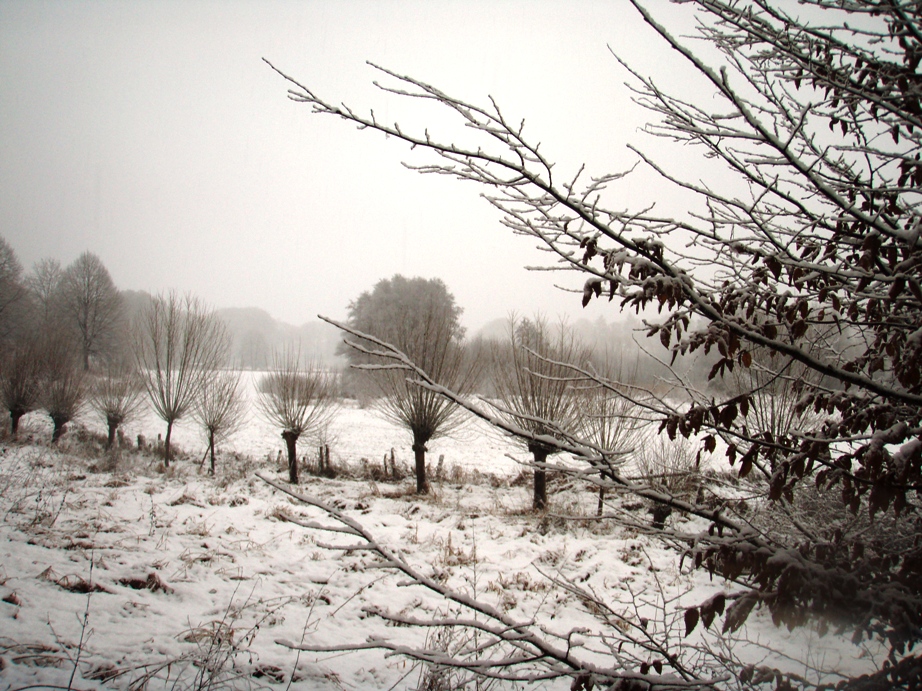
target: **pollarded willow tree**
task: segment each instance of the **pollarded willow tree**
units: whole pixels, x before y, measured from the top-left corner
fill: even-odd
[[[11,347],[6,347],[0,357],[0,402],[10,415],[10,434],[15,438],[18,432],[20,420],[40,405],[40,390],[41,360],[35,337],[22,340]]]
[[[191,295],[180,296],[172,292],[154,298],[144,311],[134,327],[134,353],[138,372],[154,411],[168,425],[164,443],[164,463],[168,467],[171,460],[171,437],[174,424],[189,413],[209,377],[227,364],[230,342],[226,327],[202,301]]]
[[[140,411],[144,401],[145,389],[140,376],[134,367],[123,361],[114,360],[91,382],[88,399],[90,405],[106,425],[107,431],[106,449],[111,450],[116,448],[119,428],[134,418]]]
[[[297,451],[297,441],[304,435],[318,432],[333,418],[338,406],[338,393],[335,374],[325,370],[314,362],[302,362],[300,348],[287,347],[273,353],[269,372],[261,378],[258,387],[257,405],[266,421],[282,430],[281,435],[286,445],[288,460],[289,482],[296,485],[299,481],[299,465]]]
[[[583,345],[565,322],[552,327],[544,317],[519,319],[513,316],[508,321],[507,340],[495,344],[492,353],[492,379],[498,402],[496,406],[498,414],[517,426],[530,431],[535,436],[524,441],[533,458],[533,489],[532,510],[543,511],[548,508],[547,469],[548,457],[560,451],[554,440],[568,439],[581,423],[581,392],[566,363],[586,366],[592,350]]]
[[[774,524],[752,525],[726,506],[716,511],[629,483],[602,459],[586,455],[611,484],[709,520],[712,529],[700,536],[669,532],[672,540],[684,540],[693,563],[727,579],[724,594],[686,612],[688,629],[722,616],[724,633],[740,629],[756,606],[769,611],[776,624],[792,627],[831,621],[858,641],[874,639],[890,652],[866,678],[841,680],[842,688],[917,688],[922,636],[922,549],[918,490],[922,487],[922,201],[922,74],[922,6],[904,0],[806,0],[795,6],[761,0],[695,0],[697,36],[709,47],[675,35],[639,0],[630,2],[677,59],[692,67],[703,81],[698,101],[672,97],[622,54],[615,58],[630,75],[634,99],[650,113],[649,134],[692,147],[736,176],[701,180],[633,149],[662,178],[664,195],[673,186],[697,197],[699,207],[680,217],[630,207],[618,193],[619,174],[559,171],[493,100],[486,108],[464,102],[418,80],[381,69],[392,93],[443,105],[481,139],[468,147],[433,132],[402,129],[322,98],[290,77],[292,99],[431,153],[435,158],[419,169],[482,183],[508,229],[537,241],[585,279],[582,300],[607,299],[625,309],[659,308],[647,331],[676,353],[717,352],[712,379],[753,366],[754,352],[775,353],[758,361],[767,376],[780,375],[794,363],[817,375],[797,379],[798,410],[813,413],[780,437],[751,423],[752,392],[740,391],[721,398],[695,397],[684,407],[659,406],[662,430],[671,437],[698,437],[706,450],[725,449],[726,459],[774,505]],[[739,685],[810,685],[823,676],[815,667],[813,680],[736,668]],[[794,511],[807,487],[816,487],[834,519],[803,523]],[[833,330],[847,339],[847,347],[815,348],[810,332]],[[679,252],[694,242],[695,263]]]
[[[455,304],[454,297],[440,279],[408,278],[398,275],[379,281],[371,291],[362,293],[350,306],[348,324],[355,329],[392,344],[421,366],[437,382],[463,395],[471,392],[480,375],[479,363],[468,356],[462,339],[464,331],[460,324],[461,308]],[[452,401],[413,382],[404,371],[381,359],[374,342],[362,338],[349,342],[347,354],[355,367],[364,371],[371,379],[377,394],[375,405],[381,414],[411,433],[415,465],[416,490],[419,495],[430,492],[425,459],[429,442],[449,434],[463,424],[462,410]]]
[[[213,372],[203,383],[194,404],[192,413],[207,441],[206,454],[203,458],[202,464],[206,457],[210,460],[209,473],[215,476],[216,454],[217,443],[226,439],[239,430],[245,420],[247,410],[240,372],[224,370]]]
[[[39,403],[49,416],[53,424],[52,443],[56,443],[65,432],[67,426],[79,413],[85,402],[87,393],[87,375],[82,366],[83,362],[75,350],[69,333],[61,328],[42,333],[38,339],[39,349]]]
[[[652,421],[641,404],[649,398],[646,388],[639,384],[639,358],[637,353],[631,360],[627,358],[623,350],[607,349],[593,356],[594,361],[589,369],[594,375],[580,382],[577,389],[581,399],[577,405],[578,411],[577,422],[580,436],[607,452],[606,467],[613,464],[622,467],[630,460],[639,458],[644,445],[645,438]],[[600,516],[604,508],[606,484],[604,477],[598,488],[599,496],[597,512]]]

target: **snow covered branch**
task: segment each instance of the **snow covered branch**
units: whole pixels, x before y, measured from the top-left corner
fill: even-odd
[[[562,642],[554,642],[554,636],[532,622],[515,620],[493,605],[452,588],[426,575],[396,552],[380,542],[357,521],[334,507],[301,493],[263,473],[257,473],[258,477],[279,491],[317,509],[341,525],[339,529],[317,524],[316,528],[346,533],[361,538],[363,548],[375,553],[379,560],[373,567],[393,570],[407,577],[411,584],[424,588],[467,611],[471,615],[448,617],[418,618],[390,612],[382,607],[367,607],[366,612],[393,622],[416,627],[446,627],[476,630],[488,636],[473,649],[452,656],[441,651],[398,644],[382,638],[331,646],[305,641],[298,643],[281,639],[277,643],[293,649],[315,652],[335,652],[378,649],[431,664],[474,670],[481,676],[509,680],[532,681],[570,676],[576,679],[591,677],[598,684],[634,683],[641,685],[624,687],[657,690],[707,688],[727,678],[697,678],[690,671],[680,667],[672,675],[662,672],[671,665],[667,659],[657,664],[659,672],[637,671],[621,666],[603,667],[579,656],[569,642],[573,635],[566,635]]]
[[[803,0],[797,12],[767,0],[695,0],[695,35],[706,49],[669,25],[672,17],[633,0],[631,4],[671,52],[701,78],[700,98],[679,99],[631,64],[631,56],[614,55],[631,80],[630,95],[652,116],[646,133],[699,151],[713,166],[689,174],[631,144],[641,163],[659,175],[665,195],[678,188],[697,201],[683,212],[660,214],[652,207],[632,209],[617,196],[625,173],[593,173],[580,166],[571,176],[558,168],[492,98],[482,107],[460,100],[422,81],[373,65],[391,94],[438,104],[460,118],[466,142],[428,131],[414,132],[328,101],[273,66],[290,85],[289,98],[429,153],[434,160],[413,169],[479,183],[511,232],[536,239],[561,268],[581,277],[583,304],[604,298],[645,315],[648,335],[677,357],[697,352],[712,358],[710,393],[689,395],[686,402],[643,400],[672,443],[693,439],[706,453],[719,450],[756,497],[760,512],[752,518],[716,499],[710,508],[624,478],[608,450],[581,437],[579,426],[550,423],[540,433],[504,418],[512,407],[486,409],[430,379],[403,354],[378,341],[380,354],[420,386],[440,394],[511,435],[579,457],[609,486],[708,520],[708,534],[688,537],[693,562],[746,588],[722,615],[730,630],[739,627],[758,604],[788,628],[834,619],[859,640],[870,636],[890,646],[891,684],[907,689],[922,639],[922,545],[917,540],[922,482],[922,92],[922,12],[915,1]],[[716,616],[713,606],[690,608],[689,621]],[[570,363],[573,376],[587,376],[583,363]]]

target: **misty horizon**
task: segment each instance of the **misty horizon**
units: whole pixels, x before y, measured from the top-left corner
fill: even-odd
[[[665,61],[643,38],[651,33],[637,15],[589,1],[564,8],[553,2],[447,5],[415,2],[166,4],[142,1],[130,3],[96,2],[0,3],[0,75],[4,84],[0,114],[0,230],[28,272],[39,259],[56,259],[66,266],[85,250],[98,255],[121,290],[192,292],[215,308],[254,305],[287,323],[302,324],[320,314],[342,319],[350,301],[382,279],[398,274],[443,279],[464,309],[462,320],[469,331],[513,311],[579,318],[614,317],[616,305],[579,306],[582,279],[525,268],[555,266],[555,259],[501,225],[501,217],[472,187],[407,170],[401,162],[425,162],[405,146],[315,114],[287,98],[288,84],[262,60],[361,110],[371,109],[408,126],[430,126],[450,138],[464,128],[442,113],[421,111],[372,85],[379,76],[366,60],[418,77],[481,104],[493,96],[512,120],[526,119],[526,127],[569,176],[585,161],[593,175],[627,169],[637,161],[625,144],[636,138],[647,117],[618,84],[627,76],[608,52],[608,44],[628,45],[645,68],[656,69]],[[640,174],[620,188],[626,200],[657,196]]]

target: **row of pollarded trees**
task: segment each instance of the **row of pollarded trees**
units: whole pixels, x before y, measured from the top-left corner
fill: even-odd
[[[113,446],[118,430],[147,403],[166,424],[164,463],[172,462],[172,434],[175,423],[191,415],[203,430],[214,470],[215,443],[237,427],[245,414],[238,377],[229,372],[229,339],[224,324],[197,298],[171,293],[154,298],[141,309],[130,326],[119,294],[99,257],[86,252],[64,270],[55,261],[41,261],[26,278],[5,241],[0,257],[0,318],[7,341],[0,373],[0,397],[9,412],[14,435],[21,417],[33,409],[45,409],[54,424],[54,442],[87,402],[106,421],[109,447]],[[544,320],[511,320],[506,342],[474,352],[464,347],[459,308],[442,281],[398,276],[380,282],[350,305],[350,326],[394,344],[444,386],[469,394],[487,377],[499,401],[498,413],[530,436],[527,446],[535,461],[534,506],[538,511],[548,506],[544,465],[554,446],[550,442],[579,419],[579,409],[593,400],[566,378],[563,363],[586,363],[591,353],[562,325],[553,330]],[[262,415],[281,430],[288,454],[290,481],[298,482],[297,441],[304,435],[320,428],[333,412],[336,393],[333,379],[311,364],[304,365],[297,350],[276,353],[270,372],[261,382],[257,404]],[[408,379],[404,373],[369,353],[374,344],[360,340],[351,360],[370,372],[380,410],[411,433],[418,493],[428,492],[425,458],[428,442],[455,429],[463,421],[456,404]],[[626,425],[608,409],[585,419],[600,429],[621,429]],[[595,396],[597,407],[618,396]],[[581,432],[594,434],[584,423]]]
[[[25,275],[11,247],[0,237],[0,401],[10,415],[12,435],[16,435],[21,417],[34,410],[44,410],[55,425],[51,440],[58,441],[67,425],[88,404],[107,425],[107,447],[115,446],[118,430],[147,404],[167,425],[163,449],[164,464],[168,467],[173,457],[172,434],[175,423],[191,416],[204,433],[214,473],[216,443],[239,427],[247,412],[239,377],[230,370],[230,340],[225,324],[199,299],[170,292],[148,300],[130,320],[121,296],[100,258],[88,251],[64,269],[54,260],[41,260]],[[296,350],[278,353],[260,388],[259,407],[269,421],[281,428],[290,454],[290,477],[297,482],[297,437],[315,428],[324,419],[335,391],[330,378],[313,365],[303,365]]]
[[[445,284],[439,279],[408,278],[399,275],[379,281],[372,290],[351,303],[347,328],[356,336],[344,351],[354,367],[363,371],[374,389],[376,407],[388,418],[409,431],[414,455],[417,493],[429,492],[425,461],[428,442],[456,430],[465,421],[463,409],[439,391],[438,386],[464,397],[483,387],[491,390],[490,404],[523,441],[534,461],[533,509],[547,509],[547,458],[558,451],[557,442],[573,439],[575,433],[601,447],[622,454],[633,450],[645,421],[633,414],[633,406],[624,394],[635,390],[632,377],[609,389],[574,378],[570,366],[602,368],[614,382],[614,367],[621,368],[621,355],[599,358],[563,323],[552,326],[545,318],[509,318],[507,338],[465,347],[460,319],[461,311]],[[391,346],[425,372],[435,386],[424,386],[389,356]]]
[[[175,423],[191,416],[200,428],[207,444],[206,456],[210,461],[210,473],[215,473],[217,443],[236,431],[245,422],[248,410],[239,372],[230,369],[230,340],[225,324],[200,299],[170,293],[153,298],[132,328],[132,368],[115,376],[106,375],[99,380],[110,404],[108,408],[109,440],[113,439],[116,427],[127,419],[139,393],[143,393],[155,414],[167,424],[163,453],[164,463],[168,468],[172,460],[172,434]],[[333,377],[311,363],[302,363],[299,350],[290,348],[275,353],[271,370],[260,382],[257,402],[259,410],[270,423],[281,429],[289,455],[289,479],[294,483],[298,482],[297,440],[303,434],[316,430],[331,414],[337,393]]]
[[[10,415],[12,434],[16,435],[21,417],[33,410],[45,410],[53,423],[52,441],[58,440],[71,420],[88,404],[102,417],[108,427],[108,447],[114,445],[118,429],[142,408],[145,390],[156,413],[167,422],[166,463],[170,460],[170,435],[173,423],[193,409],[203,427],[219,430],[227,427],[228,412],[218,414],[212,400],[217,370],[225,365],[229,340],[222,324],[199,301],[170,294],[153,299],[131,327],[121,296],[100,258],[87,251],[65,268],[53,260],[41,260],[25,275],[11,247],[0,237],[0,335],[4,355],[0,360],[0,400]]]
[[[204,435],[212,474],[215,469],[216,444],[241,426],[247,411],[239,374],[230,371],[230,340],[225,324],[200,299],[171,292],[151,298],[130,321],[121,297],[99,257],[86,252],[64,270],[56,261],[42,260],[25,276],[12,248],[0,237],[0,333],[4,355],[0,359],[0,401],[10,415],[12,435],[16,435],[21,417],[34,410],[44,410],[53,422],[52,442],[57,442],[69,422],[87,405],[107,424],[107,448],[115,448],[118,430],[146,405],[167,424],[162,457],[167,468],[173,459],[172,434],[175,423],[192,416]],[[297,482],[296,441],[300,435],[314,429],[324,416],[335,391],[328,376],[312,365],[302,365],[296,351],[284,351],[274,359],[272,372],[263,379],[258,403],[267,420],[281,427],[290,455],[290,477]]]

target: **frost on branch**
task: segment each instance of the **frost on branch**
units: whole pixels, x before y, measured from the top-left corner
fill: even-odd
[[[874,677],[860,681],[872,688],[909,688],[922,634],[922,551],[919,491],[922,486],[922,260],[920,200],[922,123],[922,11],[917,3],[809,0],[792,8],[778,2],[698,0],[696,33],[708,50],[666,25],[669,15],[630,1],[675,57],[699,74],[701,101],[689,102],[665,92],[624,54],[614,58],[629,76],[633,99],[652,116],[646,133],[699,151],[735,178],[700,180],[631,146],[640,161],[661,176],[664,195],[677,188],[696,196],[699,205],[676,217],[648,208],[631,209],[617,189],[623,174],[560,171],[492,99],[483,107],[461,101],[419,80],[379,68],[390,93],[441,104],[480,140],[468,146],[440,134],[407,131],[326,101],[290,77],[292,99],[426,151],[433,159],[418,170],[481,183],[507,229],[536,241],[562,266],[578,274],[582,300],[610,299],[613,306],[640,311],[648,320],[648,334],[678,354],[704,352],[715,359],[709,376],[723,389],[690,390],[682,408],[660,400],[661,431],[715,449],[770,509],[757,520],[735,518],[725,506],[712,510],[711,531],[687,546],[692,562],[751,591],[718,614],[732,630],[759,606],[780,626],[822,626],[889,645],[890,657]],[[765,683],[757,673],[747,673],[745,684]],[[583,446],[588,464],[599,454]],[[625,486],[616,472],[606,480]]]
[[[431,645],[414,645],[382,637],[370,637],[363,641],[333,645],[304,641],[278,640],[281,645],[297,650],[325,653],[379,649],[439,668],[454,669],[497,680],[533,682],[568,677],[573,678],[573,688],[670,689],[712,688],[715,683],[729,680],[726,675],[703,677],[687,666],[682,655],[670,651],[665,643],[670,637],[646,621],[630,621],[607,606],[593,594],[568,581],[556,577],[557,586],[569,590],[603,612],[603,618],[611,623],[620,622],[616,631],[625,630],[617,643],[608,632],[601,636],[584,629],[555,634],[535,621],[518,620],[485,600],[449,586],[414,566],[398,552],[381,543],[357,521],[339,510],[260,473],[259,477],[278,490],[319,511],[325,517],[320,520],[288,519],[308,529],[323,531],[347,538],[342,544],[325,544],[328,549],[366,552],[374,557],[363,568],[391,571],[403,577],[401,586],[422,588],[444,600],[451,608],[449,614],[395,612],[382,605],[367,605],[364,612],[398,626],[456,631],[455,638],[468,642],[447,651]],[[609,650],[616,644],[620,651],[609,666],[596,663],[600,650]]]

